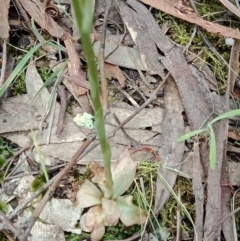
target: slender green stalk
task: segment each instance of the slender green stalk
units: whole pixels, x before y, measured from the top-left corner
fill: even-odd
[[[77,22],[78,26],[81,36],[81,40],[88,66],[88,77],[90,82],[91,96],[95,111],[95,126],[98,138],[99,138],[101,148],[103,156],[106,182],[110,190],[112,190],[113,183],[111,169],[111,152],[109,142],[107,141],[105,129],[103,111],[100,98],[99,83],[97,70],[96,66],[94,53],[92,47],[90,35],[92,28],[94,1],[90,0],[73,0],[72,3],[74,9]]]

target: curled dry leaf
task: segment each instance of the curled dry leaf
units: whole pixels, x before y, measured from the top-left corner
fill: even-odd
[[[102,185],[105,185],[106,181],[105,180],[104,171],[104,167],[103,167],[97,163],[93,161],[93,163],[92,161],[89,167],[91,171],[93,174],[92,182],[95,183]]]
[[[111,197],[111,191],[107,186],[106,180],[105,179],[105,175],[104,168],[102,166],[97,163],[93,161],[90,165],[91,173],[92,171],[93,175],[92,182],[97,184],[99,188],[100,188],[102,192],[104,197],[107,198]]]
[[[103,209],[100,205],[98,205],[89,209],[85,216],[84,221],[86,227],[91,233],[91,235],[90,236],[92,241],[96,241],[101,240],[105,232],[104,218],[105,216]]]

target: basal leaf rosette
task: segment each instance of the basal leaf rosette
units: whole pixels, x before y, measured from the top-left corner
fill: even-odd
[[[146,212],[133,204],[133,196],[122,196],[128,189],[133,182],[136,172],[137,163],[133,161],[127,148],[121,155],[119,159],[113,164],[111,168],[113,179],[113,185],[112,190],[107,186],[104,173],[104,168],[96,162],[94,162],[89,166],[93,174],[92,182],[85,180],[77,193],[77,205],[81,208],[90,208],[83,217],[84,221],[85,229],[91,232],[91,240],[101,240],[105,232],[105,226],[116,226],[120,219],[124,225],[129,226],[136,224],[143,224],[146,220]]]

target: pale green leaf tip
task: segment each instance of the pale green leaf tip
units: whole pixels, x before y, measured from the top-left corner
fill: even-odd
[[[75,118],[73,120],[78,126],[85,127],[89,129],[93,129],[94,128],[93,117],[92,115],[86,112],[84,112],[82,116],[82,114],[77,114]]]

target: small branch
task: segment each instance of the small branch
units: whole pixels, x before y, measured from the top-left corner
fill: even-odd
[[[2,64],[1,71],[0,84],[0,88],[4,83],[6,78],[5,77],[7,62],[7,52],[6,41],[3,41],[3,45],[2,58]]]
[[[65,114],[66,116],[67,103],[65,90],[65,86],[61,85],[60,84],[57,88],[57,91],[60,98],[60,108],[58,120],[56,135],[58,136],[62,133],[64,124]]]
[[[131,103],[134,107],[138,108],[140,107],[138,103],[124,90],[123,90],[119,84],[114,81],[113,82],[114,86],[130,101],[128,102],[132,102]]]
[[[5,215],[4,213],[0,211],[0,219],[1,221],[0,226],[0,230],[6,229],[9,230],[15,234],[15,236],[18,236],[19,235],[19,231],[18,230],[10,221]]]
[[[24,234],[19,237],[19,241],[23,241],[27,240],[27,238],[35,222],[48,201],[53,195],[55,190],[58,186],[63,177],[67,175],[71,169],[77,162],[79,158],[85,149],[92,143],[95,138],[95,136],[87,139],[81,146],[72,158],[68,165],[63,169],[53,178],[53,182],[51,186],[44,196],[28,220],[28,221],[25,225],[26,230]]]
[[[28,28],[32,33],[34,32],[32,28],[31,22],[28,16],[22,6],[20,2],[18,1],[20,0],[15,0],[15,3],[18,9],[21,13],[21,14],[25,20],[26,22],[26,24]]]
[[[240,211],[240,207],[239,207],[230,213],[220,221],[219,222],[211,231],[210,230],[206,236],[207,237],[215,231],[224,221],[235,214]]]
[[[142,105],[134,112],[127,118],[116,128],[112,131],[108,137],[109,139],[109,137],[113,137],[118,130],[120,129],[133,118],[143,109],[147,106],[155,99],[157,94],[159,91],[164,85],[170,75],[170,71],[165,77],[162,82],[161,82],[157,88],[153,93],[149,99],[147,99],[147,101]]]
[[[104,65],[105,57],[104,59],[105,47],[106,29],[109,12],[110,8],[112,4],[112,0],[105,0],[106,4],[107,4],[105,13],[104,17],[104,21],[102,27],[101,37],[100,41],[99,60],[100,73],[101,79],[102,97],[104,113],[108,113],[107,112],[109,108],[108,99],[108,94],[106,77],[105,72]]]

